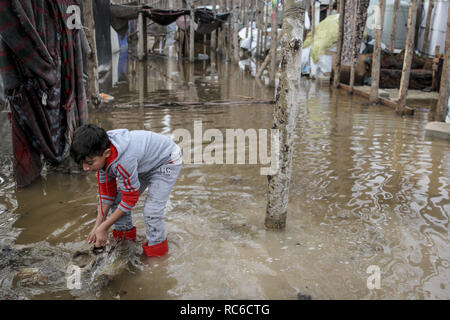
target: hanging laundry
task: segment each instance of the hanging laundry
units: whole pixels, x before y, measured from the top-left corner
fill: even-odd
[[[79,4],[75,1],[61,0],[50,1],[42,0],[0,0],[0,75],[3,79],[6,99],[10,108],[9,117],[12,129],[15,177],[18,187],[23,187],[32,183],[40,174],[43,164],[41,156],[51,163],[60,164],[69,154],[69,148],[74,130],[79,126],[87,122],[87,103],[83,82],[81,41],[79,29],[67,29],[66,22],[70,15],[66,13],[68,6]]]

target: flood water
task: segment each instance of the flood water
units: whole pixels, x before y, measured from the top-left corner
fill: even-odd
[[[299,292],[315,299],[450,299],[449,199],[450,142],[426,138],[424,128],[430,114],[424,109],[409,117],[400,117],[386,106],[365,106],[365,99],[315,84],[305,78],[298,102],[303,107],[297,123],[287,228],[283,231],[265,230],[264,223],[268,184],[266,176],[260,174],[260,165],[240,164],[185,164],[166,209],[169,254],[161,258],[148,258],[137,254],[138,264],[126,270],[105,287],[89,291],[67,290],[64,274],[56,271],[47,285],[23,288],[15,285],[12,276],[21,266],[65,263],[69,254],[85,240],[95,220],[97,188],[95,174],[70,175],[56,172],[44,172],[43,177],[28,188],[16,192],[12,173],[9,126],[5,112],[1,112],[2,160],[0,171],[0,244],[30,244],[47,248],[50,254],[29,255],[14,264],[1,263],[0,288],[14,298],[49,299],[296,299]],[[202,121],[203,129],[271,129],[273,104],[236,104],[232,105],[149,107],[144,104],[172,101],[202,101],[272,100],[274,90],[259,83],[236,65],[219,61],[213,68],[208,61],[197,61],[195,65],[165,57],[148,59],[147,67],[134,61],[128,64],[129,81],[120,83],[111,93],[116,100],[98,110],[90,110],[90,121],[108,130],[113,128],[146,129],[169,135],[176,129],[183,128],[193,132],[194,121]],[[142,212],[144,196],[132,212],[138,235],[137,246],[146,241]],[[380,289],[368,289],[369,265],[380,269]]]

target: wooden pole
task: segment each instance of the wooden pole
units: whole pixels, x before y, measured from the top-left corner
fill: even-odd
[[[269,82],[270,86],[275,86],[276,59],[277,43],[276,41],[278,25],[277,19],[278,13],[278,3],[277,1],[275,8],[272,8],[273,16],[273,17],[271,25],[271,44],[270,53],[271,57],[270,58],[270,63]]]
[[[88,0],[83,0],[83,20],[86,27],[84,30],[89,44],[91,49],[90,54],[87,55],[87,66],[88,80],[89,102],[91,106],[98,106],[101,102],[101,98],[99,94],[98,69],[98,62],[96,45],[95,32],[95,25],[92,5],[92,1]]]
[[[260,32],[260,45],[259,56],[261,57],[263,53],[264,37],[265,31],[264,26],[265,28],[264,20],[265,16],[264,5],[264,0],[262,0],[261,5],[259,12],[260,12],[259,18]]]
[[[217,45],[217,29],[211,33],[210,48],[210,55],[212,55],[214,51],[215,52]],[[214,17],[216,17],[217,9],[217,0],[213,0],[212,2]]]
[[[409,85],[410,74],[411,66],[414,50],[415,23],[417,10],[418,0],[411,0],[410,2],[408,18],[408,23],[406,43],[404,59],[401,79],[399,92],[398,103],[396,110],[397,113],[403,115],[405,111],[407,94]]]
[[[249,17],[247,4],[247,0],[244,0],[244,20],[243,18],[244,24],[245,29],[246,27],[245,38],[248,38],[249,32],[249,24],[248,26]],[[250,2],[252,1],[250,0],[249,0]]]
[[[251,52],[253,40],[253,24],[255,19],[256,1],[257,0],[252,0],[251,10],[250,15],[251,15],[250,18],[250,52]]]
[[[393,16],[392,29],[390,39],[389,52],[393,52],[395,48],[396,27],[397,21],[398,11],[400,0],[395,0],[394,5],[393,12]]]
[[[141,61],[145,60],[147,56],[146,39],[147,37],[146,18],[142,12],[139,12],[138,15],[137,30],[138,28],[138,39],[137,48],[138,60]]]
[[[224,27],[224,23],[222,23],[220,29],[217,30],[217,48],[219,53],[222,54],[223,54],[223,37],[224,31],[223,33]],[[223,12],[223,0],[218,0],[219,8],[219,12]]]
[[[422,53],[426,55],[429,55],[429,38],[430,28],[431,16],[434,6],[434,2],[431,0],[429,0],[427,14],[426,20],[426,24],[424,38],[423,51]]]
[[[231,51],[232,53],[230,33],[231,34],[230,30],[232,26],[232,18],[233,20],[232,16],[231,18],[227,20],[224,39],[225,41],[225,47],[224,45],[225,51],[225,60],[227,61],[231,61],[232,56]],[[225,0],[224,2],[225,8],[224,6],[225,12],[229,12],[229,0]]]
[[[343,31],[344,33],[344,16],[345,4],[345,0],[339,0],[339,28],[337,46],[337,50],[336,55],[334,72],[333,79],[333,87],[338,88],[340,85],[340,80],[342,53]]]
[[[233,27],[233,49],[234,63],[238,63],[240,59],[239,52],[240,47],[239,49],[238,28],[239,7],[239,4],[237,0],[234,0],[233,15],[233,22],[234,20]]]
[[[263,42],[262,51],[264,55],[266,53],[267,43],[267,36],[268,22],[269,16],[268,11],[269,13],[268,6],[264,1],[264,25],[263,29],[264,31]]]
[[[382,35],[384,23],[384,16],[386,5],[385,0],[379,0],[379,6],[377,12],[376,30],[375,37],[374,49],[372,57],[371,87],[369,99],[370,102],[374,103],[378,102],[379,96],[379,83],[380,75],[381,45]]]
[[[302,90],[300,85],[301,77],[298,67],[301,63],[301,54],[303,42],[303,36],[305,5],[306,0],[286,0],[284,3],[284,9],[282,45],[282,49],[281,53],[282,57],[280,83],[277,90],[273,121],[273,128],[278,130],[279,135],[278,140],[278,152],[276,152],[276,148],[272,143],[272,160],[274,153],[278,160],[278,163],[268,177],[269,183],[268,198],[265,221],[265,227],[269,229],[284,229],[286,225],[286,221],[289,201],[289,191],[292,168],[292,162],[294,147],[295,128],[301,108],[298,102],[298,97]]]
[[[435,55],[433,59],[432,70],[432,91],[438,90],[437,85],[437,76],[439,61],[440,46],[439,45],[435,47]]]
[[[353,94],[354,83],[355,77],[355,66],[357,59],[358,54],[357,54],[356,50],[356,46],[357,28],[356,28],[358,12],[359,10],[359,6],[358,1],[355,1],[354,10],[353,20],[352,41],[352,60],[350,73],[349,90],[349,94]]]
[[[260,42],[261,33],[260,18],[260,12],[259,8],[260,4],[260,0],[256,0],[256,4],[255,8],[256,12],[256,19],[257,37],[255,53],[255,56],[258,57],[260,56],[260,47],[261,49]]]
[[[195,28],[194,24],[195,20],[194,9],[195,11],[194,2],[191,0],[187,3],[189,3],[190,15],[190,32],[189,41],[190,39],[189,46],[189,60],[190,62],[194,62],[195,57],[194,57],[195,33]]]
[[[327,12],[327,16],[330,16],[332,13],[333,4],[333,0],[329,0],[328,10]]]
[[[448,14],[446,35],[445,46],[445,53],[443,66],[440,86],[439,97],[436,110],[435,117],[435,121],[445,121],[446,116],[448,111],[449,91],[450,77],[450,3],[448,6]]]

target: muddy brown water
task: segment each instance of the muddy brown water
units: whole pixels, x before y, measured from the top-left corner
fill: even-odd
[[[392,109],[382,106],[364,106],[365,99],[317,85],[304,79],[298,102],[303,106],[297,125],[289,208],[286,230],[275,232],[264,229],[267,188],[267,177],[260,174],[260,165],[211,165],[185,164],[166,209],[170,254],[161,258],[147,258],[137,253],[138,267],[128,268],[106,286],[97,290],[81,291],[66,289],[62,271],[55,271],[48,285],[35,288],[16,287],[11,279],[12,272],[34,263],[54,265],[54,269],[64,270],[67,259],[85,240],[94,222],[97,197],[95,174],[70,175],[56,172],[44,172],[43,177],[28,188],[16,192],[12,173],[9,126],[5,112],[1,112],[2,154],[0,173],[0,245],[13,244],[44,246],[54,254],[30,253],[9,263],[6,255],[1,253],[0,288],[14,298],[43,299],[296,299],[299,292],[315,299],[450,299],[449,199],[450,143],[426,138],[424,128],[430,114],[424,109],[412,117],[397,117]],[[221,62],[213,69],[208,62],[198,62],[194,65],[170,59],[149,59],[147,68],[133,61],[129,65],[129,81],[121,83],[111,93],[115,98],[114,102],[98,111],[90,110],[90,121],[106,128],[146,129],[165,134],[182,127],[193,133],[194,120],[202,120],[203,129],[271,129],[272,105],[179,106],[150,108],[142,105],[167,101],[271,100],[274,90],[264,86],[233,64]],[[138,232],[138,244],[145,241],[142,198],[132,213]],[[378,266],[380,273],[380,289],[368,289],[368,266]]]

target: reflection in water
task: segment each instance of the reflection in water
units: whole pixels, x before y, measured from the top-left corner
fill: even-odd
[[[167,223],[170,250],[168,256],[154,259],[138,255],[143,268],[128,270],[102,290],[88,294],[53,286],[35,293],[26,292],[29,298],[68,298],[73,297],[142,299],[295,299],[298,291],[316,298],[331,299],[450,298],[449,202],[450,148],[449,142],[425,138],[424,129],[429,114],[421,111],[413,117],[397,117],[393,110],[381,106],[365,107],[361,98],[303,81],[304,94],[297,98],[302,107],[297,126],[289,211],[286,231],[274,232],[263,229],[268,179],[260,174],[259,165],[185,165],[167,205]],[[128,83],[119,83],[112,94],[116,98],[113,104],[90,112],[90,121],[106,128],[146,129],[169,135],[179,127],[193,132],[194,120],[202,120],[203,129],[269,129],[272,125],[272,105],[243,105],[148,107],[144,105],[172,101],[268,100],[273,98],[273,89],[261,86],[248,75],[232,64],[213,59],[214,64],[199,62],[192,64],[169,57],[149,58],[147,63],[128,61]],[[95,219],[97,185],[93,174],[67,175],[50,171],[29,188],[15,192],[10,162],[5,157],[0,168],[0,245],[45,242],[56,250],[72,250],[85,239]],[[381,271],[381,289],[367,289],[367,267],[377,264]],[[133,213],[138,232],[138,242],[145,238],[141,199]],[[10,125],[2,117],[2,131]],[[13,291],[25,294],[20,288],[10,287]],[[9,148],[5,139],[2,148]],[[10,285],[4,280],[2,287]]]

